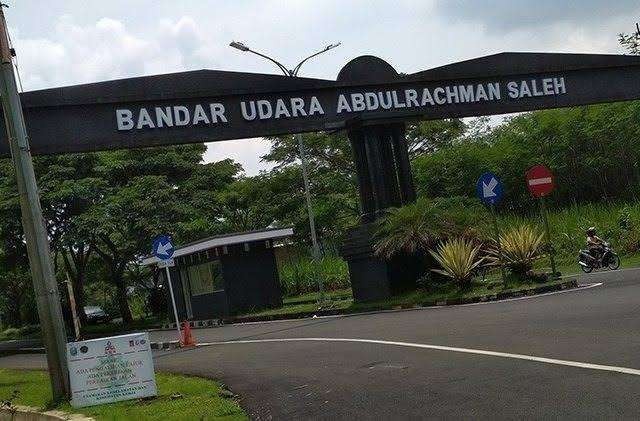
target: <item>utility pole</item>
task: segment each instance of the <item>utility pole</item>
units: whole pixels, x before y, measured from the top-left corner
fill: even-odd
[[[3,8],[7,6],[0,3],[0,95],[10,149],[15,170],[20,202],[23,226],[41,329],[45,347],[54,401],[58,402],[68,397],[69,387],[66,354],[66,334],[61,310],[60,297],[52,263],[47,233],[42,213],[21,103],[16,84],[12,61],[13,53],[10,46],[7,28]]]
[[[312,255],[313,260],[317,262],[321,256],[320,250],[317,239],[315,226],[315,222],[310,191],[309,180],[307,171],[306,154],[304,143],[300,134],[296,134],[295,136],[298,143],[303,179],[304,183],[305,197],[308,214],[311,236],[313,250]],[[322,280],[318,279],[319,295],[319,299],[321,303],[324,302],[324,288]]]

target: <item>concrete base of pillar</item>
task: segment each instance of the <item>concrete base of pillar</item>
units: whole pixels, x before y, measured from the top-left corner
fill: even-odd
[[[419,256],[411,255],[399,255],[387,261],[376,256],[373,247],[375,243],[375,223],[364,223],[350,230],[340,250],[341,256],[346,260],[348,264],[354,301],[359,302],[382,300],[413,289],[417,286],[415,282],[425,271],[424,259]]]

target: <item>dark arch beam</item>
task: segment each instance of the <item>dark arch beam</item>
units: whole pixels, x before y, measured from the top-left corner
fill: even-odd
[[[409,75],[398,75],[389,64],[374,56],[361,56],[345,66],[338,81],[207,70],[141,77],[22,93],[22,99],[32,152],[37,154],[77,152],[213,141],[345,128],[354,122],[370,120],[396,122],[412,119],[431,119],[496,114],[636,99],[640,98],[640,57],[620,55],[529,53],[502,53],[447,65]],[[243,117],[241,103],[251,112],[251,104],[263,111],[251,120]],[[0,142],[0,155],[9,155],[7,141]],[[370,107],[359,110],[361,96],[368,97]],[[341,94],[350,107],[337,112]],[[164,111],[164,117],[157,114],[157,109]]]

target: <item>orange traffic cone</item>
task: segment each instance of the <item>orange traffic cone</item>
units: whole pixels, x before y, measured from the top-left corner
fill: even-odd
[[[191,328],[188,321],[184,320],[182,324],[182,336],[180,342],[180,346],[183,347],[192,347],[196,346],[196,344],[191,332]]]

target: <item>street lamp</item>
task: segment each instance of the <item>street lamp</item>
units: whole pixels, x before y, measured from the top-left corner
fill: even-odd
[[[320,251],[316,236],[315,223],[312,205],[306,160],[306,153],[301,134],[296,134],[295,137],[298,143],[302,171],[304,184],[306,203],[310,228],[313,252],[313,259],[317,261],[320,257]],[[340,46],[340,42],[328,45],[322,49],[310,55],[302,60],[291,70],[288,69],[278,61],[266,55],[253,50],[242,42],[232,41],[229,46],[243,52],[250,52],[272,62],[283,72],[285,76],[293,77],[297,77],[300,69],[305,62],[314,57]],[[320,300],[323,302],[324,294],[322,281],[318,278],[319,291],[320,295]]]
[[[324,48],[309,56],[305,58],[301,61],[291,70],[287,69],[286,67],[276,60],[266,55],[253,50],[243,43],[241,42],[233,41],[228,45],[243,52],[249,52],[259,56],[268,60],[275,64],[284,74],[286,76],[297,77],[299,71],[302,65],[307,61],[312,58],[328,51],[337,47],[341,45],[340,42],[328,45]]]

